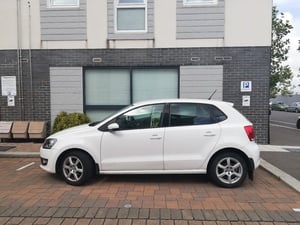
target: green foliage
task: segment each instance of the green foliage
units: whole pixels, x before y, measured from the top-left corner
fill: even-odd
[[[275,98],[277,94],[286,95],[290,95],[291,93],[290,89],[291,83],[293,76],[292,71],[289,65],[282,64],[288,59],[289,46],[290,40],[286,36],[290,33],[293,28],[289,21],[284,21],[282,18],[284,13],[280,13],[276,8],[277,7],[273,7],[272,16],[272,31],[271,62],[270,90],[270,96]]]
[[[52,133],[55,133],[62,130],[82,124],[89,123],[90,121],[90,120],[86,114],[82,113],[71,113],[69,114],[63,111],[59,113],[55,119],[52,131]]]

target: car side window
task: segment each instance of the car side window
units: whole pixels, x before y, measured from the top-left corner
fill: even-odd
[[[200,125],[211,124],[219,122],[225,120],[227,117],[221,111],[214,107],[210,105],[206,104],[181,103],[178,103],[174,104],[170,104],[170,126],[181,126]]]
[[[162,118],[164,106],[164,104],[159,104],[155,105],[152,105],[140,107],[132,110],[123,114],[115,119],[115,121],[119,126],[119,130],[120,130],[143,129],[160,127],[160,123]]]
[[[213,115],[213,117],[216,122],[220,122],[226,120],[227,118],[227,117],[221,110],[216,107],[212,105],[209,105],[210,110]]]

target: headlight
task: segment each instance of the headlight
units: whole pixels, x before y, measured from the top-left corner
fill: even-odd
[[[46,149],[50,149],[54,146],[57,141],[57,139],[51,138],[47,139],[46,139],[43,145],[43,148]]]

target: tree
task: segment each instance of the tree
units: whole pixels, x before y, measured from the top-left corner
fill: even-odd
[[[293,76],[292,71],[289,65],[285,65],[284,63],[288,58],[289,46],[290,40],[286,37],[291,31],[293,27],[288,20],[283,20],[284,14],[279,12],[275,7],[273,7],[272,14],[272,35],[271,58],[271,65],[270,88],[270,96],[275,98],[277,94],[285,95],[289,95],[292,93],[290,89],[291,83]]]

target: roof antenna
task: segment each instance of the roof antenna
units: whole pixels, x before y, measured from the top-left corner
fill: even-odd
[[[208,99],[208,101],[209,99],[210,101],[213,96],[217,91],[217,89],[215,89],[215,90],[210,96]]]

